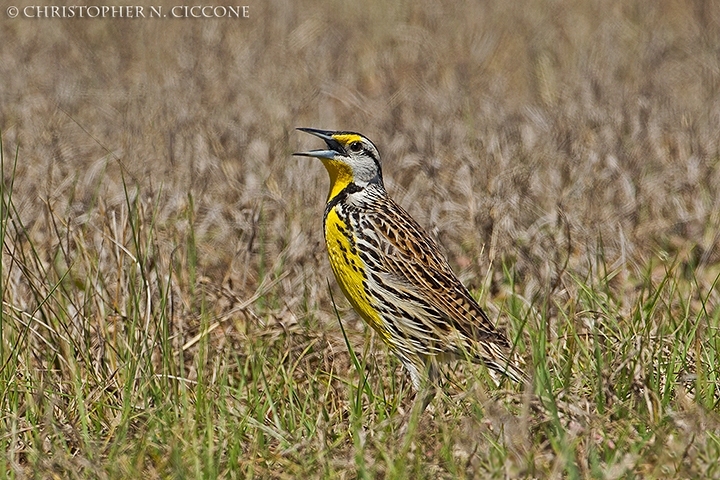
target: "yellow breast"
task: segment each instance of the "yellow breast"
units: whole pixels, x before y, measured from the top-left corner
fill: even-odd
[[[325,236],[330,262],[336,278],[343,292],[354,308],[368,324],[376,330],[386,342],[390,339],[388,332],[383,328],[383,323],[372,303],[367,291],[368,280],[365,271],[364,263],[358,254],[351,229],[338,214],[334,207],[325,216]]]

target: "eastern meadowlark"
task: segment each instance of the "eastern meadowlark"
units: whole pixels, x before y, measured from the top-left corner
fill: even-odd
[[[398,357],[408,372],[417,392],[438,377],[437,362],[459,358],[480,362],[516,381],[522,381],[526,378],[505,335],[495,329],[485,313],[453,272],[436,243],[406,211],[389,197],[384,187],[379,152],[371,141],[359,133],[298,128],[324,140],[328,148],[297,153],[293,155],[319,158],[330,176],[330,189],[324,214],[324,234],[330,262],[335,276],[343,292],[353,307]]]

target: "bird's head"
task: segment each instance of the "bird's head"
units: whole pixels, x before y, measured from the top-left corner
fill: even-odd
[[[379,155],[376,146],[368,139],[359,133],[339,131],[328,131],[309,128],[298,128],[298,130],[317,136],[325,141],[327,148],[295,153],[296,156],[305,156],[319,158],[323,163],[330,177],[331,182],[329,199],[333,198],[349,185],[353,184],[361,189],[371,184],[376,184],[384,188]]]

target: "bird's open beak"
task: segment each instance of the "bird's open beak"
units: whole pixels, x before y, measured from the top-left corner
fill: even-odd
[[[333,132],[309,128],[297,128],[297,130],[312,134],[324,140],[328,148],[327,150],[322,149],[314,150],[307,152],[299,152],[292,154],[296,156],[305,156],[319,158],[333,158],[339,154],[344,154],[345,150],[339,142],[332,137]]]

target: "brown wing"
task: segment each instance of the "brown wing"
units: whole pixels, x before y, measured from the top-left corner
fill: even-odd
[[[495,329],[485,313],[452,271],[437,245],[405,210],[386,196],[375,201],[366,208],[373,210],[358,218],[362,241],[369,242],[368,248],[359,249],[367,252],[365,261],[369,271],[375,276],[379,296],[392,296],[392,302],[380,301],[384,304],[390,303],[395,311],[387,312],[403,321],[397,326],[406,337],[418,336],[418,341],[411,343],[425,346],[419,353],[427,354],[450,353],[458,355],[469,355],[483,361],[493,368],[507,373],[514,377],[507,359],[510,345],[506,337]]]

